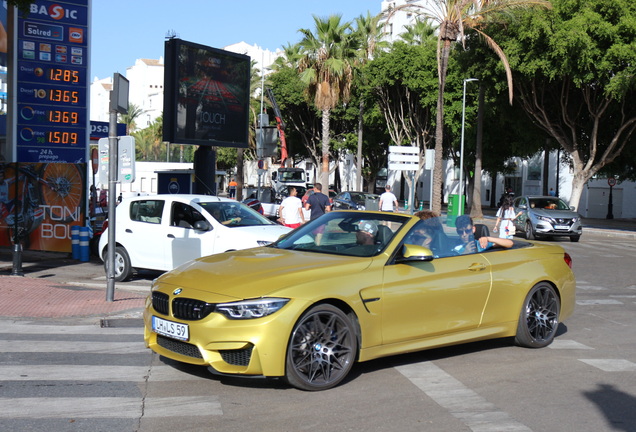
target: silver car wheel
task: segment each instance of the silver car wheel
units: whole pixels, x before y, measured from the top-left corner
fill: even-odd
[[[548,283],[543,282],[534,286],[527,295],[520,314],[516,336],[515,340],[518,345],[531,348],[538,348],[547,346],[552,342],[556,334],[559,322],[560,306],[560,301],[554,288]]]
[[[325,304],[316,306],[308,311],[296,324],[292,333],[287,351],[286,366],[286,379],[292,386],[304,390],[312,391],[328,389],[335,386],[343,380],[351,369],[356,358],[357,346],[357,340],[353,325],[349,317],[339,309],[333,306]]]

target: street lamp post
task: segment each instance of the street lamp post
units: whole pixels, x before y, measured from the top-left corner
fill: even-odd
[[[475,78],[468,78],[463,80],[463,93],[462,116],[461,138],[460,149],[460,159],[459,182],[459,213],[460,215],[464,214],[463,184],[463,167],[464,145],[465,116],[466,94],[466,88],[467,82],[476,81],[478,80]]]

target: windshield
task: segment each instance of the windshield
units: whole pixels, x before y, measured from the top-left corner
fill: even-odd
[[[369,257],[374,256],[382,252],[401,228],[409,221],[411,217],[392,213],[366,213],[355,211],[338,211],[328,213],[300,227],[278,241],[273,246],[281,249],[298,250],[348,256]]]
[[[284,182],[290,182],[294,181],[303,182],[304,178],[303,171],[280,171],[280,180]]]
[[[229,227],[238,227],[264,225],[273,225],[274,223],[254,210],[239,202],[198,202],[197,204],[207,211],[210,215],[220,223]]]
[[[558,198],[541,197],[543,198],[530,198],[530,207],[533,208],[551,210],[570,210],[569,206],[562,200]]]

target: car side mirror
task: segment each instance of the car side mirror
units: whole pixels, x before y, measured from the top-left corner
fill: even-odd
[[[410,244],[403,245],[402,254],[396,260],[397,263],[420,262],[432,261],[434,258],[433,252],[429,249],[424,247]]]
[[[527,209],[527,205],[523,204],[521,204],[517,207],[522,210],[526,210]]]
[[[203,220],[199,220],[194,223],[194,229],[200,231],[210,231],[212,228],[210,224],[207,221]]]

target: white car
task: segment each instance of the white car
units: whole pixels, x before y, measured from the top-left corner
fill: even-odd
[[[274,223],[247,206],[235,200],[220,197],[204,195],[183,195],[175,194],[137,197],[124,199],[116,208],[115,233],[116,246],[115,253],[115,281],[124,281],[130,278],[136,269],[147,269],[163,271],[169,271],[188,261],[204,256],[230,251],[268,245],[292,229]],[[102,233],[99,243],[100,258],[106,263],[107,259],[108,228]]]

